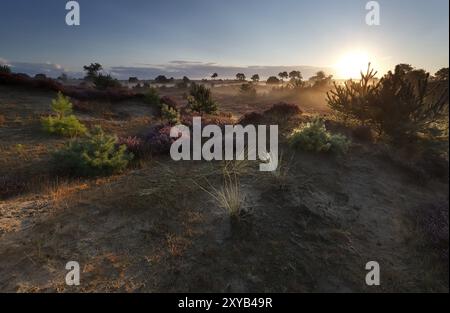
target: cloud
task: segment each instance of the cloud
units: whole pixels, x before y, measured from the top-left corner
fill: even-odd
[[[13,72],[18,73],[25,73],[32,76],[42,73],[49,77],[58,77],[61,73],[65,72],[66,74],[70,74],[77,77],[82,73],[71,72],[64,68],[62,65],[54,63],[48,62],[43,63],[21,62],[9,61],[5,59],[0,57],[0,64],[6,65],[10,66]]]

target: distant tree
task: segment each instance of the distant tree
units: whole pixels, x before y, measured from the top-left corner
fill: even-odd
[[[289,76],[287,72],[285,71],[283,72],[281,72],[277,75],[280,77],[281,81],[284,81],[285,78],[286,80]]]
[[[86,73],[85,80],[93,80],[98,76],[99,72],[103,69],[101,64],[97,63],[90,63],[92,64],[83,66],[83,68]]]
[[[246,78],[245,74],[241,73],[237,73],[236,75],[236,79],[240,81],[245,81],[246,79]]]
[[[434,76],[434,79],[438,81],[448,81],[449,79],[449,68],[447,67],[448,68],[443,68],[436,72]]]
[[[325,86],[331,83],[333,75],[329,75],[328,77],[324,71],[318,71],[315,75],[310,78],[309,80],[314,86],[319,87]]]
[[[211,78],[215,80],[218,76],[218,74],[217,73],[213,73],[211,76]]]
[[[301,72],[299,71],[294,71],[296,70],[292,71],[289,74],[289,78],[294,79],[299,79],[301,80],[303,78]]]
[[[280,82],[280,81],[276,76],[272,76],[268,78],[266,82],[266,84],[279,84]]]
[[[251,80],[255,83],[259,81],[260,79],[260,78],[258,74],[254,74],[251,78]]]
[[[129,78],[128,82],[131,83],[135,83],[139,82],[138,78],[136,77],[129,77]]]
[[[186,76],[185,75],[182,79],[185,84],[186,82],[186,84],[190,82],[190,79]]]
[[[158,83],[167,83],[171,81],[164,75],[159,75],[155,78],[155,82]]]
[[[99,74],[98,76],[94,78],[94,84],[96,88],[96,89],[103,90],[116,88],[120,88],[121,86],[120,82],[116,79],[114,79],[110,74],[102,75],[104,74]]]
[[[8,65],[0,65],[0,73],[4,73],[8,74],[11,73],[11,69],[10,68]]]

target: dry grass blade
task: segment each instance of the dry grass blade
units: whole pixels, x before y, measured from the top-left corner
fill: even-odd
[[[200,188],[206,192],[216,201],[218,205],[226,211],[230,217],[238,219],[241,217],[242,210],[244,202],[244,198],[241,192],[241,188],[239,180],[237,175],[233,174],[224,174],[224,179],[223,186],[219,189],[210,184],[208,180],[207,181],[211,189],[211,191],[202,186],[196,182],[195,182]]]

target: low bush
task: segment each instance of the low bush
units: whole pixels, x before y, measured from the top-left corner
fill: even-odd
[[[146,147],[142,149],[148,149],[151,153],[156,154],[160,154],[169,153],[172,143],[176,140],[170,137],[170,133],[171,125],[166,125],[160,124],[162,125],[156,125],[152,127],[145,133],[141,136],[143,143]]]
[[[171,107],[170,107],[166,104],[162,104],[161,107],[161,114],[162,118],[168,121],[170,125],[178,124],[180,121],[180,113],[175,109]]]
[[[362,125],[369,125],[381,135],[385,135],[396,143],[404,144],[416,140],[420,134],[429,134],[434,124],[444,120],[448,120],[448,85],[443,89],[438,91],[429,84],[429,74],[416,70],[405,70],[403,65],[398,65],[393,72],[388,72],[381,80],[376,79],[376,72],[369,66],[367,73],[361,73],[361,81],[350,81],[341,86],[335,84],[334,90],[327,94],[329,106],[342,117],[358,121]]]
[[[140,138],[136,136],[131,136],[127,137],[119,137],[118,139],[118,143],[117,143],[119,146],[124,145],[126,146],[128,152],[132,153],[135,157],[141,158],[144,157],[150,153],[150,150],[147,145],[145,145],[143,140]]]
[[[238,122],[237,124],[245,126],[248,125],[257,125],[262,124],[263,120],[263,115],[257,112],[249,112],[251,113],[247,113],[243,116],[241,118]]]
[[[302,112],[298,106],[297,105],[283,102],[279,102],[281,103],[274,104],[270,109],[266,110],[263,114],[268,117],[272,116],[276,118],[288,118],[292,116],[302,114]]]
[[[188,96],[188,100],[189,106],[191,110],[199,113],[203,113],[212,114],[216,112],[218,108],[217,104],[212,98],[211,90],[207,88],[203,85],[192,83],[190,89],[190,95]]]
[[[328,132],[322,120],[316,118],[311,122],[303,125],[299,128],[294,130],[289,137],[289,141],[292,147],[296,149],[301,149],[306,151],[319,152],[331,152],[339,154],[343,154],[347,152],[350,145],[350,141],[345,136]]]
[[[74,137],[86,134],[86,127],[81,123],[79,121],[74,115],[63,117],[54,117],[50,116],[42,119],[42,124],[44,131],[49,132],[47,133],[61,135],[67,137]]]
[[[153,106],[158,107],[160,106],[160,98],[158,92],[155,88],[149,88],[149,89],[145,95],[144,99],[145,103],[146,103]]]
[[[85,126],[72,114],[72,105],[68,97],[66,97],[59,91],[57,98],[52,101],[51,107],[55,115],[42,118],[42,125],[44,130],[49,133],[54,134],[70,137],[80,136],[85,134],[87,130]]]
[[[76,140],[69,143],[62,149],[53,154],[54,163],[58,172],[76,176],[94,176],[109,175],[124,170],[127,166],[129,161],[133,159],[133,154],[126,152],[127,147],[124,145],[118,145],[118,139],[114,136],[106,135],[98,125],[84,140]]]
[[[93,78],[93,81],[96,89],[101,90],[103,90],[121,88],[121,86],[120,82],[116,79],[114,79],[111,75],[107,74],[108,75],[99,74],[99,75]]]

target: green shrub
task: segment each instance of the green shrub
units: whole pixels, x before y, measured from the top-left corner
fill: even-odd
[[[427,133],[434,124],[442,120],[449,119],[446,115],[448,111],[448,85],[442,90],[438,92],[429,84],[429,74],[419,70],[413,70],[402,65],[398,65],[393,73],[389,72],[379,81],[375,78],[376,72],[370,69],[370,64],[366,74],[361,73],[361,80],[357,82],[351,81],[342,86],[335,85],[334,89],[327,94],[329,107],[346,119],[353,119],[364,125],[369,125],[381,135],[385,135],[399,143],[409,142],[409,140],[417,138],[419,133]]]
[[[42,125],[44,130],[49,133],[54,134],[70,137],[80,136],[85,134],[87,130],[85,126],[72,114],[72,104],[69,98],[64,96],[61,92],[59,92],[57,98],[52,101],[51,107],[55,115],[42,118]]]
[[[112,76],[108,74],[107,75],[99,74],[99,75],[93,78],[93,81],[96,89],[103,90],[109,89],[120,88],[121,86],[120,82],[116,79],[112,78]]]
[[[289,138],[290,145],[297,149],[301,149],[306,151],[319,152],[331,152],[340,154],[344,154],[349,150],[350,142],[345,136],[337,134],[332,134],[326,130],[326,128],[322,120],[318,119],[314,119],[311,123],[304,124],[299,128],[293,131]]]
[[[190,89],[190,96],[188,96],[188,101],[190,109],[195,112],[211,114],[216,112],[218,107],[216,102],[212,99],[211,90],[207,88],[203,85],[192,83]]]
[[[9,66],[7,65],[0,65],[0,73],[4,73],[9,74],[11,73],[11,70]]]
[[[161,107],[161,114],[162,118],[167,120],[170,124],[175,125],[173,124],[178,124],[180,120],[180,115],[178,111],[174,108],[170,107],[166,104],[162,104]]]
[[[340,134],[331,134],[329,137],[330,148],[330,152],[338,154],[346,154],[348,151],[350,147],[351,143],[349,139],[345,136]]]
[[[133,154],[126,153],[126,146],[117,144],[118,138],[115,136],[106,135],[99,125],[85,139],[72,141],[66,145],[63,149],[55,152],[53,156],[56,166],[58,170],[70,175],[81,176],[92,176],[107,175],[122,171],[127,167],[128,163],[133,158]]]
[[[158,92],[155,88],[150,88],[148,92],[145,95],[144,101],[148,104],[154,106],[159,107],[160,105],[160,98]]]
[[[87,130],[85,126],[81,123],[78,120],[74,115],[70,115],[62,118],[54,117],[50,116],[42,119],[42,125],[45,131],[49,133],[54,134],[60,135],[68,137],[73,137],[80,136],[85,134]]]

